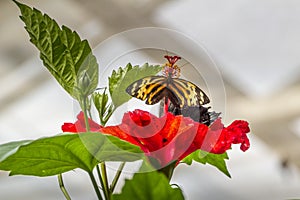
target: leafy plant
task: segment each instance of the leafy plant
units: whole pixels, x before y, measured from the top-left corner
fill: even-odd
[[[222,172],[229,177],[231,177],[231,176],[227,168],[225,161],[227,159],[229,159],[227,153],[219,154],[215,154],[206,152],[199,150],[197,150],[189,155],[189,156],[186,157],[181,161],[189,165],[191,165],[193,161],[203,164],[209,164],[216,167],[218,169]]]
[[[83,133],[81,134],[66,134],[55,136],[38,139],[30,142],[28,141],[22,141],[17,143],[11,144],[11,147],[17,146],[18,150],[14,153],[3,160],[0,164],[0,169],[10,171],[10,175],[15,175],[20,174],[24,175],[45,176],[50,176],[55,175],[79,168],[89,173],[91,173],[96,165],[100,162],[105,161],[133,161],[141,159],[141,151],[138,147],[111,136],[107,136],[97,133]],[[7,152],[1,145],[2,154],[8,154],[11,152],[11,148],[7,148]]]
[[[169,184],[168,179],[161,173],[154,171],[153,172],[139,173],[135,174],[131,180],[126,180],[125,185],[122,190],[122,194],[114,194],[113,197],[114,200],[125,200],[129,199],[150,200],[163,200],[167,199],[178,200],[183,200],[184,198],[180,189],[178,188],[172,188]]]
[[[37,48],[40,52],[40,57],[44,65],[66,91],[75,99],[80,100],[80,95],[89,95],[96,89],[98,82],[98,65],[87,40],[81,40],[78,34],[74,31],[72,31],[66,26],[59,27],[55,20],[50,18],[47,14],[42,14],[38,9],[32,9],[29,7],[16,1],[14,1],[20,9],[22,15],[20,17],[25,24],[25,28],[30,36],[30,40]]]
[[[10,175],[57,176],[61,190],[66,199],[72,199],[64,186],[62,174],[78,168],[88,173],[98,199],[113,199],[117,200],[132,199],[156,200],[161,199],[184,199],[182,192],[178,187],[171,187],[170,182],[174,170],[180,161],[189,165],[194,161],[204,164],[211,164],[230,177],[225,161],[228,157],[226,151],[231,144],[241,143],[241,150],[248,150],[249,142],[245,134],[249,132],[248,123],[243,121],[236,121],[226,128],[222,126],[220,120],[217,128],[204,125],[189,118],[169,113],[159,118],[145,111],[137,110],[130,113],[125,113],[121,125],[106,126],[107,122],[119,106],[129,101],[131,97],[125,92],[127,87],[133,82],[147,76],[152,76],[156,74],[163,68],[159,65],[151,65],[147,63],[142,66],[132,66],[129,62],[124,68],[120,67],[111,73],[108,86],[101,90],[97,90],[98,78],[98,63],[87,40],[82,40],[77,33],[64,26],[60,27],[52,18],[36,9],[31,8],[14,0],[21,12],[21,18],[29,35],[31,42],[36,46],[40,53],[40,57],[44,65],[66,92],[76,100],[81,107],[82,111],[78,116],[78,120],[74,123],[65,123],[62,128],[65,133],[50,137],[12,142],[0,145],[0,169],[9,171]],[[121,194],[115,194],[114,190],[126,163],[142,159],[143,163],[139,173],[134,174],[133,178],[126,180]],[[118,170],[109,184],[106,169],[106,162],[117,162],[121,162]],[[213,153],[200,150],[203,140],[207,135],[210,146],[214,143],[222,146],[213,148]],[[90,113],[93,104],[99,115],[100,125],[92,119]],[[186,147],[185,141],[189,141],[190,130],[196,131],[196,136],[191,142],[190,146]],[[95,170],[98,176],[98,180],[94,175]],[[217,138],[221,132],[221,141]],[[144,137],[149,133],[152,137]],[[146,132],[143,128],[149,126]],[[161,153],[155,153],[160,149]],[[160,165],[160,169],[154,167]]]

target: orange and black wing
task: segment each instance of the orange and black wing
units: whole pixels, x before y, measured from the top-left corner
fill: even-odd
[[[145,77],[134,82],[126,88],[126,92],[132,96],[141,100],[146,100],[146,104],[152,105],[157,103],[165,97],[167,97],[173,103],[175,107],[196,106],[203,105],[209,103],[210,101],[206,94],[197,86],[193,83],[183,79],[173,78],[161,76],[148,76],[150,77]]]
[[[143,101],[146,100],[145,104],[153,105],[157,103],[169,94],[167,94],[166,85],[167,87],[166,81],[166,77],[162,76],[149,76],[138,80],[129,85],[126,89],[126,92],[130,95]]]
[[[198,86],[193,83],[186,80],[177,78],[173,78],[168,85],[168,89],[173,93],[174,93],[177,99],[177,102],[171,102],[177,107],[182,107],[189,106],[187,107],[195,106],[199,106],[201,105],[208,104],[210,101],[208,97]]]

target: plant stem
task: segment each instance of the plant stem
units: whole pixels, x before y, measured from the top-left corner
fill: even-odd
[[[86,127],[86,131],[89,132],[90,132],[90,128],[88,120],[87,107],[87,102],[88,98],[87,97],[83,99],[83,102],[82,109],[84,113],[84,118]]]
[[[169,181],[169,183],[171,179],[173,174],[174,169],[176,165],[176,161],[173,161],[173,162],[166,166],[158,170],[158,171],[162,173],[166,176]]]
[[[63,178],[62,179],[62,174],[60,174],[56,177],[58,177],[58,180],[60,188],[62,192],[67,200],[71,200],[71,198],[66,189],[64,185]]]
[[[90,128],[88,119],[88,115],[87,102],[88,98],[86,97],[84,98],[83,99],[82,109],[84,113],[84,119],[86,127],[86,132],[90,132]],[[103,200],[103,199],[98,186],[94,176],[93,172],[89,172],[89,175],[91,180],[96,193],[99,200]],[[99,169],[97,165],[97,170],[98,174],[102,187],[104,186],[103,181],[98,171]],[[105,189],[104,191],[105,196],[106,198]]]
[[[111,194],[112,193],[113,193],[114,190],[121,174],[124,167],[126,163],[124,162],[122,162],[119,167],[115,176],[110,187]]]
[[[105,162],[102,162],[100,163],[102,179],[103,183],[103,188],[105,195],[107,199],[108,200],[110,199],[110,195],[111,193],[109,189],[107,174]]]
[[[100,181],[101,186],[106,200],[107,199],[109,198],[107,197],[105,192],[104,191],[104,184],[101,174],[100,170],[99,165],[96,165],[96,166],[98,177]]]
[[[93,185],[95,191],[99,200],[103,200],[103,198],[102,197],[99,189],[97,183],[93,174],[93,172],[88,172]]]

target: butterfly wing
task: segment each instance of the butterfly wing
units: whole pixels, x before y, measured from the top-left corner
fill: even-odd
[[[146,100],[145,104],[153,105],[157,103],[166,96],[169,94],[167,94],[166,85],[166,77],[162,76],[149,76],[138,80],[129,85],[126,89],[126,92],[130,95],[143,101]]]
[[[168,89],[171,90],[171,93],[175,94],[175,95],[177,99],[177,103],[171,102],[177,107],[181,107],[188,106],[190,107],[203,105],[209,103],[210,101],[208,97],[198,86],[193,83],[186,80],[177,78],[173,78],[168,85]]]
[[[206,94],[197,86],[193,83],[182,79],[160,76],[148,76],[150,77],[145,77],[134,82],[127,87],[126,92],[132,96],[141,100],[146,100],[145,104],[153,105],[157,103],[165,97],[167,97],[173,103],[175,107],[179,107],[181,108],[185,106],[198,106],[206,104],[210,102],[210,101]]]

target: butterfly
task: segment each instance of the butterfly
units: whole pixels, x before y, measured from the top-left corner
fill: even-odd
[[[208,126],[214,122],[221,114],[221,113],[213,111],[209,111],[209,109],[212,107],[206,107],[199,105],[200,106],[195,106],[179,108],[175,107],[171,102],[168,107],[168,112],[172,113],[174,115],[181,115],[185,117],[188,117],[199,123],[205,124]],[[163,106],[161,106],[160,114],[161,113],[163,113]]]
[[[159,102],[164,98],[170,100],[173,105],[178,108],[188,107],[195,106],[200,106],[209,103],[210,101],[208,97],[198,86],[191,82],[183,79],[178,78],[180,75],[180,69],[175,63],[182,57],[176,56],[170,56],[166,55],[165,57],[168,61],[164,66],[162,72],[164,76],[148,76],[140,79],[132,83],[126,88],[126,92],[130,95],[141,100],[145,101],[145,103],[149,105],[153,105]]]

